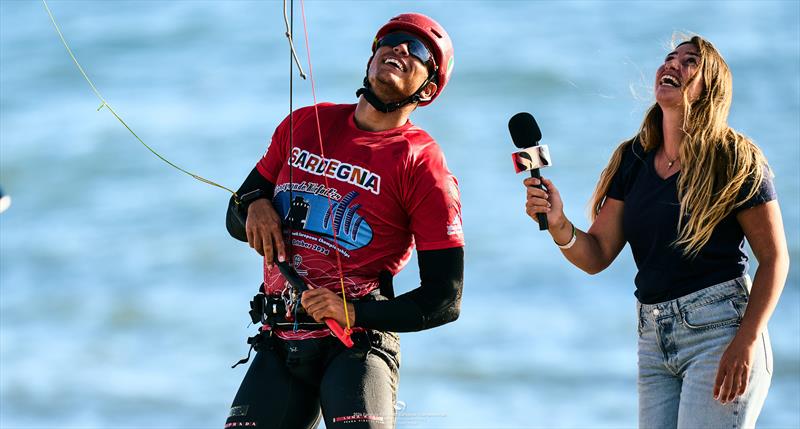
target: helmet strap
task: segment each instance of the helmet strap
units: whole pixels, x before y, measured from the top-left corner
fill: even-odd
[[[364,95],[365,99],[377,110],[384,113],[390,113],[408,104],[415,103],[422,101],[420,94],[432,80],[435,76],[435,73],[430,73],[428,77],[416,91],[410,96],[405,99],[395,102],[385,103],[379,99],[372,89],[367,77],[365,76],[362,87],[355,92],[357,97]]]

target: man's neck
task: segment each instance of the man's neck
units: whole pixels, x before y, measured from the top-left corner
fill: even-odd
[[[384,131],[400,127],[406,124],[411,113],[415,109],[416,104],[409,104],[389,113],[379,112],[361,95],[355,110],[354,117],[355,123],[358,128],[365,131],[376,132]]]

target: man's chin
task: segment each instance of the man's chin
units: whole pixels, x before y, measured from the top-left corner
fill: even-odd
[[[404,95],[399,89],[395,80],[385,80],[378,77],[375,82],[371,82],[372,89],[376,96],[386,104],[406,99],[409,95]]]
[[[386,72],[378,73],[373,80],[372,84],[376,87],[382,87],[389,91],[398,91],[402,78],[394,73],[387,71]]]

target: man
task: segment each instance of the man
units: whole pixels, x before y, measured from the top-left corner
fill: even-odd
[[[357,105],[324,104],[298,109],[278,126],[266,153],[247,178],[228,207],[227,226],[232,236],[247,243],[265,258],[265,282],[250,314],[265,324],[259,334],[249,341],[258,351],[233,402],[226,427],[315,428],[322,413],[327,428],[393,428],[400,351],[396,332],[420,331],[453,321],[459,316],[463,274],[463,242],[458,184],[447,168],[443,154],[433,138],[407,120],[414,108],[432,103],[448,82],[453,63],[453,49],[449,36],[437,22],[421,14],[409,13],[393,18],[377,32]],[[408,261],[416,244],[422,284],[408,293],[395,297],[390,280]],[[351,330],[355,347],[347,348],[322,322],[328,318]],[[287,267],[309,287],[303,292],[285,278]],[[272,269],[276,260],[282,269]],[[344,288],[346,304],[340,295]]]

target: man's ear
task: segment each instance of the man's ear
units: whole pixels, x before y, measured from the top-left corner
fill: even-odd
[[[420,94],[420,101],[429,101],[436,93],[438,89],[437,84],[433,82],[429,82]]]

